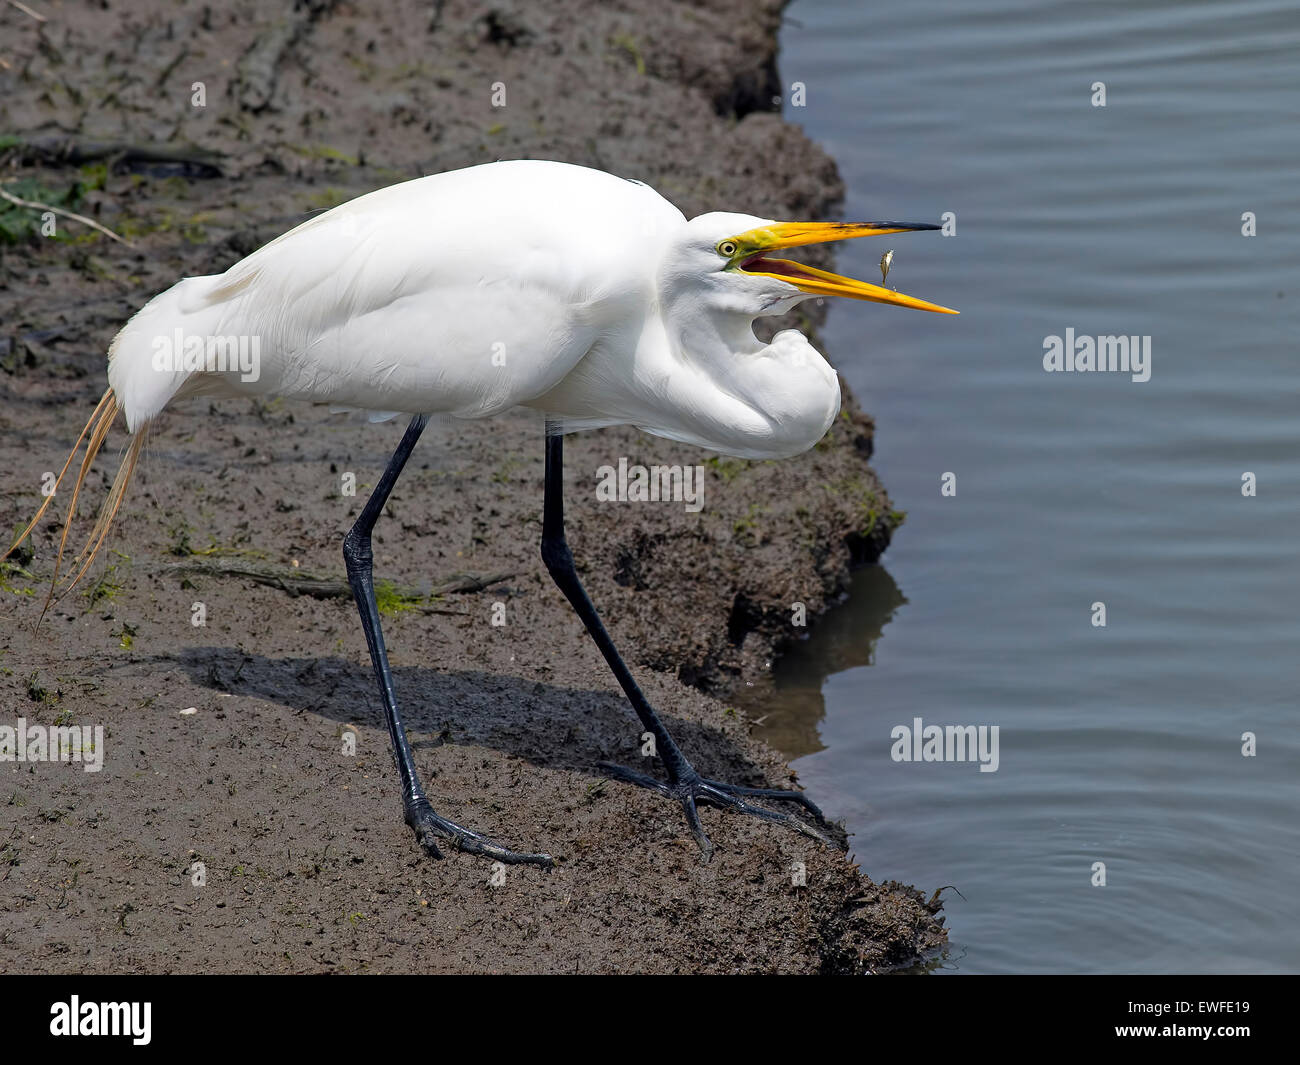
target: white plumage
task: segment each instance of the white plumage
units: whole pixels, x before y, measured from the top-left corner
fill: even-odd
[[[773,224],[755,216],[717,213],[687,222],[679,210],[646,185],[586,168],[547,161],[508,161],[436,175],[379,190],[315,217],[261,248],[220,275],[185,279],[150,302],[123,328],[110,349],[109,382],[134,433],[175,398],[196,395],[275,395],[385,414],[445,412],[468,418],[487,417],[521,404],[545,409],[569,429],[631,423],[653,433],[746,457],[780,457],[804,450],[820,439],[839,407],[835,373],[799,333],[785,332],[766,347],[753,338],[751,322],[811,296],[784,280],[729,273],[713,246],[722,238]],[[260,353],[260,376],[250,381],[233,372],[160,371],[154,358],[160,337],[170,343],[177,329],[188,336],[250,338]]]

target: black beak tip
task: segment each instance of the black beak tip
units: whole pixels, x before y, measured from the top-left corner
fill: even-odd
[[[941,230],[943,226],[939,224],[895,221],[880,221],[868,223],[872,228],[889,229],[897,229],[911,231],[926,231]]]

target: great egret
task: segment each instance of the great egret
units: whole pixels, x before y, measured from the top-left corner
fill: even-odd
[[[695,806],[702,801],[774,821],[825,841],[824,833],[791,813],[774,811],[752,800],[795,802],[826,828],[821,811],[799,791],[736,786],[704,779],[687,760],[633,679],[579,580],[564,532],[561,442],[566,431],[630,423],[650,433],[740,457],[777,458],[803,453],[821,438],[841,408],[837,374],[801,334],[787,329],[763,345],[752,332],[753,321],[817,296],[839,296],[948,313],[955,311],[872,285],[768,255],[788,247],[939,226],[913,223],[780,222],[745,214],[713,212],[690,219],[645,184],[572,164],[509,160],[422,178],[372,192],[311,219],[217,275],[185,278],[147,303],[115,338],[109,350],[108,387],[55,482],[61,484],[83,440],[87,440],[56,559],[55,584],[80,488],[119,410],[133,438],[82,552],[73,585],[91,565],[120,506],[151,422],[174,400],[198,396],[276,395],[369,412],[374,420],[406,414],[414,417],[342,548],[379,687],[399,771],[406,819],[429,854],[441,858],[436,839],[503,862],[550,865],[548,854],[514,852],[436,814],[420,785],[398,708],[372,582],[371,531],[431,413],[483,419],[521,404],[546,413],[546,448],[542,558],[601,650],[645,728],[654,735],[667,782],[619,767],[602,766],[607,775],[659,791],[680,803],[705,858],[712,851]],[[230,344],[252,340],[257,360],[230,359]],[[52,494],[13,546],[20,544],[48,507]]]

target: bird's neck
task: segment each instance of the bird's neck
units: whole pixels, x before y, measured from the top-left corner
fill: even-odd
[[[696,305],[671,312],[665,316],[665,328],[678,354],[694,361],[708,364],[716,370],[718,365],[737,367],[745,357],[759,354],[765,347],[753,333],[753,315],[724,308]]]
[[[753,314],[732,313],[725,310],[693,308],[681,314],[665,316],[662,335],[650,334],[650,342],[663,348],[650,354],[649,363],[664,367],[659,386],[667,393],[659,409],[670,413],[678,431],[669,435],[733,455],[755,458],[783,457],[804,451],[819,440],[839,409],[838,375],[800,333],[787,330],[765,345],[753,333]]]

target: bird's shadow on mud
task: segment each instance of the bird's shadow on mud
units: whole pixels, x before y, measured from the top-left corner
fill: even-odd
[[[446,743],[482,746],[515,756],[540,767],[569,769],[599,775],[596,763],[609,760],[644,770],[646,762],[640,753],[642,727],[626,700],[610,692],[566,688],[500,674],[405,666],[392,669],[397,699],[412,747],[417,751]],[[342,722],[385,729],[384,715],[372,671],[342,658],[268,658],[228,648],[191,648],[164,660],[186,672],[194,684],[219,692],[261,699]],[[716,729],[674,716],[671,705],[658,707],[675,739],[702,774],[742,784],[764,784],[766,775],[731,737]]]

